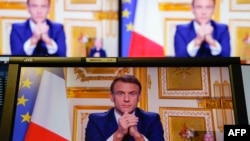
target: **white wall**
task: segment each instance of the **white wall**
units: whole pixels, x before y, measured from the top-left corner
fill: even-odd
[[[240,68],[242,68],[243,82],[245,94],[246,105],[247,107],[248,121],[250,124],[250,65],[244,65]]]

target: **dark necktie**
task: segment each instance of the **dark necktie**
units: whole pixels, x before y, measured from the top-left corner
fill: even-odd
[[[201,46],[197,54],[197,57],[211,57],[212,56],[211,53],[208,43],[204,42],[201,44]]]
[[[37,45],[33,53],[34,56],[48,56],[47,50],[46,46],[44,42],[40,40]]]
[[[123,139],[122,141],[129,141],[130,139],[130,135],[128,134],[126,134]]]

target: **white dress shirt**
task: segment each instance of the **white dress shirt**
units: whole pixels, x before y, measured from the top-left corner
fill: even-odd
[[[197,54],[200,47],[196,46],[194,46],[195,42],[193,41],[196,39],[194,39],[188,44],[187,49],[188,54],[192,57],[195,57]],[[210,50],[211,50],[211,54],[215,56],[220,54],[222,50],[222,48],[219,42],[215,40],[216,47],[215,45],[215,47],[213,46],[209,46]],[[194,20],[194,28],[196,33],[197,33],[199,28],[200,28],[200,25],[196,22]]]
[[[35,49],[36,45],[32,46],[31,45],[31,39],[29,38],[24,44],[24,51],[26,54],[27,55],[32,55]],[[57,52],[58,48],[57,44],[56,43],[53,39],[51,39],[52,43],[52,47],[51,45],[47,45],[46,43],[46,47],[47,49],[49,54],[53,54]],[[29,20],[29,24],[32,32],[33,32],[35,27],[35,23],[31,20]]]

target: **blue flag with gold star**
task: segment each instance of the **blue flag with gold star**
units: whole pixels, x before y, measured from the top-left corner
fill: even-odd
[[[129,55],[129,50],[130,46],[131,38],[134,22],[136,7],[137,0],[123,0],[122,5],[122,15],[121,17],[122,21],[121,25],[122,31],[122,36],[121,53],[122,57],[128,57]]]
[[[124,57],[165,57],[164,44],[164,35],[163,24],[161,14],[159,8],[159,4],[157,0],[122,0],[121,22],[122,20],[121,27],[122,32],[121,37],[121,56]]]
[[[19,89],[17,101],[15,118],[14,123],[13,137],[12,139],[13,141],[24,140],[31,118],[33,111],[34,105],[36,100],[37,94],[40,84],[41,77],[43,72],[45,69],[56,74],[61,77],[63,77],[63,69],[61,68],[22,68],[21,71]]]

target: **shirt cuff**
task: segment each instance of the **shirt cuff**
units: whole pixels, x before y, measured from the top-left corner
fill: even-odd
[[[46,44],[47,49],[49,54],[55,54],[57,52],[58,48],[58,47],[55,41],[53,39],[52,41],[52,45],[53,46],[49,45]]]
[[[31,39],[28,39],[24,44],[24,51],[26,54],[27,55],[32,55],[35,49],[35,46],[30,46],[31,42]],[[58,48],[58,47],[55,41],[53,39],[52,42],[52,46],[50,45],[46,45],[46,47],[48,51],[49,54],[55,54],[57,52]]]
[[[194,44],[194,40],[193,40],[188,44],[187,49],[187,51],[189,55],[189,56],[194,57],[196,56],[199,49],[199,46],[194,46],[195,42]]]
[[[28,55],[32,55],[34,51],[35,47],[36,46],[30,46],[31,44],[31,39],[28,39],[24,44],[24,48],[23,46],[25,54]]]
[[[113,141],[113,135],[112,135],[105,141]]]
[[[199,49],[199,48],[198,46],[194,46],[194,40],[193,40],[188,44],[187,49],[188,54],[192,57],[195,57],[196,56]],[[219,55],[221,53],[222,49],[222,48],[219,42],[217,41],[215,41],[216,46],[209,46],[210,50],[211,50],[211,54],[214,56]]]
[[[214,56],[219,55],[221,53],[222,49],[222,48],[219,42],[217,41],[215,42],[216,46],[210,46],[211,54]]]

